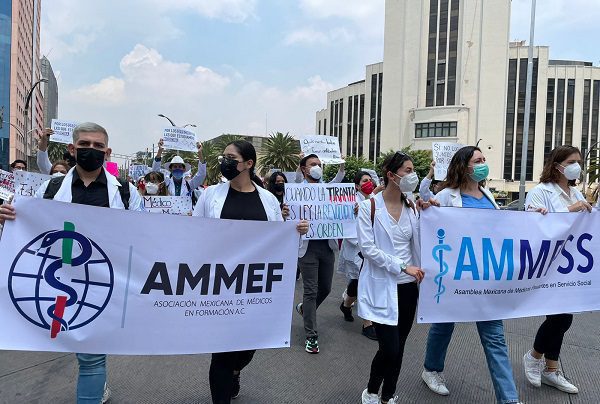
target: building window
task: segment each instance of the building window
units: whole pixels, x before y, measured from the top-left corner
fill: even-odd
[[[323,135],[327,135],[327,118],[325,118],[324,120],[323,129],[324,127],[323,134]]]
[[[334,101],[331,101],[330,104],[330,121],[329,134],[330,136],[333,135],[334,130],[333,127],[335,121],[334,120]]]
[[[419,123],[415,124],[415,138],[423,138],[446,137],[457,137],[457,121],[452,121],[450,122],[439,122]]]
[[[589,156],[598,156],[597,150],[598,134],[599,119],[600,105],[600,80],[594,80],[593,84],[592,109],[591,130],[590,147],[594,146],[596,151]]]
[[[556,118],[555,128],[555,132],[554,147],[556,147],[563,144],[563,129],[564,113],[565,91],[565,79],[558,79],[557,95]]]
[[[587,79],[584,82],[584,88],[583,109],[582,130],[581,151],[583,156],[586,156],[588,150],[589,144],[589,137],[590,121],[589,123],[591,104],[590,100],[591,90],[591,80]]]
[[[519,180],[520,178],[522,157],[523,137],[524,133],[525,108],[527,69],[527,59],[521,59],[519,67],[518,94],[518,102],[516,136],[516,141],[514,154],[515,166],[515,170],[512,179]],[[531,104],[527,149],[527,155],[526,180],[533,180],[533,165],[535,133],[536,106],[537,94],[538,60],[537,58],[533,60]]]
[[[364,150],[363,145],[364,121],[365,103],[365,95],[361,93],[360,97],[359,118],[359,132],[358,147],[359,149],[358,156],[362,158]]]
[[[354,126],[353,132],[353,134],[354,132],[352,149],[353,155],[358,156],[358,147],[357,149],[358,141],[358,136],[359,114],[359,110],[358,99],[359,99],[358,95],[354,95],[353,102],[353,108],[354,112],[353,117],[353,128]]]
[[[573,120],[574,112],[575,90],[575,79],[569,79],[567,83],[567,101],[565,121],[565,144],[572,145],[573,135],[573,128],[574,124]]]
[[[506,124],[505,141],[504,170],[504,180],[513,180],[512,172],[513,162],[514,133],[515,115],[516,88],[517,80],[517,59],[510,59],[509,66],[507,96]]]
[[[348,96],[348,109],[347,124],[346,151],[346,155],[349,156],[353,155],[351,147],[352,147],[352,118],[355,113],[356,115],[356,111],[353,111],[353,109],[352,96]]]
[[[457,48],[459,24],[459,12],[460,0],[452,0],[451,4],[450,19],[450,30],[449,43],[448,64],[447,95],[447,101],[446,105],[456,105],[456,80],[457,58]]]
[[[376,154],[375,153],[376,149],[375,145],[376,129],[377,103],[377,78],[378,78],[377,74],[373,74],[371,78],[371,100],[369,120],[369,160],[375,161]]]
[[[380,148],[381,144],[381,122],[382,100],[382,89],[383,73],[379,73],[378,78],[378,94],[377,98],[378,102],[377,107],[377,124],[376,135],[377,133],[376,142],[376,156],[379,156],[381,152]]]
[[[344,150],[343,149],[342,147],[343,141],[342,143],[343,137],[343,107],[344,103],[342,98],[339,101],[339,113],[337,125],[338,129],[338,136],[340,151]]]
[[[546,122],[545,127],[545,134],[544,155],[545,157],[549,155],[552,149],[552,143],[554,123],[554,111],[555,95],[555,91],[556,79],[548,79],[547,92]]]
[[[435,84],[436,62],[437,57],[438,29],[438,0],[430,0],[429,31],[428,54],[426,84],[426,106],[430,107],[434,105]]]

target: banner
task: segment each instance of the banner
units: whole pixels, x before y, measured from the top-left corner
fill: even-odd
[[[129,177],[136,181],[141,177],[145,176],[147,173],[151,172],[151,168],[145,165],[139,165],[135,164],[137,165],[130,165],[129,168],[128,173],[129,171]]]
[[[0,319],[3,331],[0,335],[0,349],[145,355],[202,353],[289,347],[298,249],[298,234],[294,222],[266,222],[208,219],[167,215],[158,215],[64,203],[34,198],[15,201],[18,219],[6,223],[0,243],[0,267],[5,276],[0,277]],[[278,247],[265,250],[265,245]]]
[[[38,173],[22,171],[16,171],[12,174],[14,175],[15,191],[15,200],[24,197],[30,198],[35,196],[36,191],[39,189],[42,184],[52,178],[52,176]]]
[[[56,119],[51,119],[51,128],[54,132],[49,139],[50,141],[64,144],[68,144],[72,143],[73,136],[73,130],[78,124],[77,122],[65,121],[60,120]]]
[[[148,212],[153,213],[159,213],[175,215],[184,215],[191,216],[192,212],[192,200],[191,196],[143,196],[144,209]]]
[[[173,127],[168,127],[163,130],[163,146],[165,149],[182,151],[197,152],[197,145],[196,134],[189,130],[181,128]]]
[[[433,142],[432,145],[432,149],[433,159],[435,162],[434,175],[434,179],[441,181],[445,180],[450,162],[456,151],[465,146],[457,143],[445,142]]]
[[[304,154],[306,156],[310,154],[316,154],[323,164],[340,164],[346,162],[341,158],[341,154],[339,145],[339,141],[337,137],[318,135],[313,135],[311,136],[303,136],[301,140],[301,150]]]
[[[596,259],[600,250],[600,212],[584,213],[550,213],[544,216],[540,213],[459,208],[429,208],[421,214],[421,262],[426,274],[420,288],[417,320],[422,323],[479,321],[600,310],[600,262]]]
[[[15,187],[13,174],[11,173],[0,169],[0,200],[10,200],[14,195]]]
[[[292,221],[309,220],[309,230],[304,239],[339,239],[356,237],[356,219],[354,213],[356,202],[356,192],[355,185],[342,183],[332,184],[309,184],[305,183],[297,184],[285,183],[284,203],[288,205],[290,210],[290,215],[288,219]]]

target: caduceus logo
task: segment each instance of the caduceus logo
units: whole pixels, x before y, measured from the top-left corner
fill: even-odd
[[[438,241],[438,245],[433,248],[432,253],[433,257],[439,264],[439,272],[434,278],[434,283],[438,286],[436,295],[434,297],[439,304],[440,300],[440,296],[444,294],[446,289],[442,282],[444,276],[448,273],[449,269],[448,264],[444,260],[444,256],[443,258],[444,250],[448,252],[452,250],[450,246],[443,243],[446,235],[444,229],[438,229],[437,234]]]
[[[90,323],[100,315],[107,305],[111,297],[114,281],[113,267],[106,254],[95,242],[76,231],[73,223],[65,222],[63,230],[55,230],[44,233],[36,237],[21,250],[13,262],[10,270],[8,283],[10,296],[15,307],[24,318],[39,327],[50,330],[50,338],[56,338],[59,332],[77,329]]]

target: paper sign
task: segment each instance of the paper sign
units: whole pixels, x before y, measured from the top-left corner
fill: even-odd
[[[159,213],[177,215],[186,215],[190,216],[192,213],[192,200],[190,196],[143,196],[144,209],[148,212],[153,213]]]
[[[129,168],[129,176],[136,181],[141,177],[145,176],[145,175],[151,171],[151,168],[145,165],[130,165]]]
[[[13,174],[4,170],[0,170],[0,200],[9,200],[13,197],[15,189],[14,178]]]
[[[58,119],[52,119],[51,124],[51,128],[54,132],[50,137],[50,141],[64,144],[68,144],[72,143],[72,139],[73,129],[79,124],[76,122],[56,120]]]
[[[315,135],[311,136],[304,136],[301,140],[301,149],[305,156],[312,154],[316,154],[323,164],[340,164],[345,162],[341,157],[338,137]]]
[[[450,162],[457,150],[461,149],[464,145],[456,143],[446,142],[432,142],[433,159],[435,162],[434,179],[440,181],[445,180]]]
[[[309,230],[304,239],[339,239],[356,237],[356,221],[354,213],[354,209],[356,202],[356,189],[354,184],[305,184],[296,184],[286,183],[284,201],[290,208],[289,220],[309,220]]]
[[[375,170],[372,169],[362,168],[360,170],[365,172],[369,174],[371,177],[373,181],[376,186],[379,186],[380,184],[379,178]]]
[[[17,171],[13,173],[14,177],[15,187],[15,200],[24,197],[34,197],[36,192],[40,187],[43,183],[52,178],[52,176],[44,174],[22,171]]]
[[[166,149],[183,151],[196,152],[197,148],[196,144],[197,142],[195,133],[186,129],[174,127],[168,127],[163,130],[163,147]]]
[[[106,167],[106,171],[116,177],[119,177],[119,173],[118,164],[115,162],[107,162],[105,163]]]

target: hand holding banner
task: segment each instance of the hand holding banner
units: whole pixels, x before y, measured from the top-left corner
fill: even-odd
[[[54,133],[50,137],[50,141],[64,144],[68,144],[72,143],[72,136],[73,130],[78,124],[77,122],[65,121],[60,120],[56,119],[51,119],[51,128]]]
[[[337,137],[317,135],[313,135],[311,136],[304,136],[301,140],[301,149],[305,156],[312,154],[316,154],[323,164],[341,164],[345,162],[342,158],[339,145],[339,141]]]
[[[433,142],[432,145],[433,159],[435,162],[434,175],[434,179],[440,181],[445,180],[450,162],[455,153],[465,145],[456,143],[446,142]]]
[[[194,152],[198,151],[197,146],[196,134],[189,130],[182,128],[172,127],[168,127],[163,130],[163,146],[165,149],[174,150]]]

